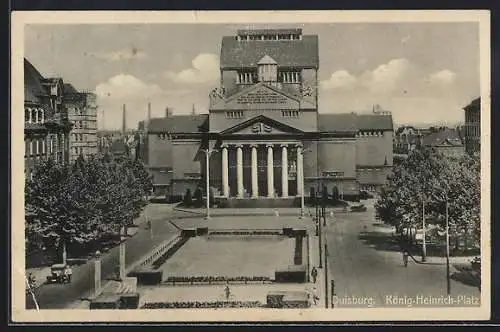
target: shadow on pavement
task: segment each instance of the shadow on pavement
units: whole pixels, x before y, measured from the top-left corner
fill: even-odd
[[[466,271],[457,271],[459,272],[454,272],[450,277],[451,279],[462,283],[466,285],[476,287],[480,289],[481,284],[480,279],[479,279],[471,273]]]
[[[361,232],[358,237],[364,244],[375,249],[376,250],[397,252],[401,251],[399,240],[393,237],[389,234],[382,232]]]

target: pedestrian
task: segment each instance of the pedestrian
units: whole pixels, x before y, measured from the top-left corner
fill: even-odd
[[[29,273],[28,278],[28,285],[30,289],[32,289],[36,288],[36,282],[35,278],[32,273]]]
[[[403,252],[403,262],[405,267],[407,267],[408,261],[408,259],[409,253],[407,249],[404,249]]]
[[[318,273],[317,269],[314,267],[313,266],[311,273],[311,275],[313,279],[313,283],[316,283],[316,281]]]
[[[72,270],[70,266],[71,265],[66,265],[64,272],[65,275],[68,283],[71,283],[72,274]]]
[[[319,297],[317,293],[317,288],[315,287],[313,287],[312,292],[312,294],[314,305],[317,305],[318,300],[319,302]]]
[[[226,281],[226,283],[225,290],[224,288],[226,300],[229,300],[230,294],[230,290],[229,285]]]

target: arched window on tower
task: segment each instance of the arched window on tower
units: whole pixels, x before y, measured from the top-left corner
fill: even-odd
[[[29,108],[25,109],[25,123],[31,123],[31,110],[32,109]]]

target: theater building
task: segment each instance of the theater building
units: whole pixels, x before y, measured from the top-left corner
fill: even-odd
[[[204,188],[206,176],[206,153],[209,152],[209,173],[210,185],[218,196],[227,198],[231,201],[254,199],[292,201],[303,193],[309,195],[311,188],[326,186],[331,194],[334,185],[344,197],[356,197],[361,189],[374,189],[383,184],[392,165],[393,126],[391,113],[376,110],[363,114],[352,113],[334,114],[318,110],[318,76],[319,64],[318,37],[314,35],[303,35],[301,29],[282,30],[239,30],[236,36],[223,36],[220,57],[220,86],[209,93],[209,114],[176,115],[169,111],[164,118],[149,119],[147,126],[147,165],[152,173],[157,187],[163,187],[169,195],[180,197],[189,189]]]

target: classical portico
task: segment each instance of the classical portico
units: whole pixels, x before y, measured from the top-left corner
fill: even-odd
[[[249,198],[286,198],[301,194],[303,177],[302,143],[295,141],[271,141],[267,142],[254,140],[249,142],[239,141],[232,141],[223,142],[220,147],[221,155],[222,193],[224,197]]]

